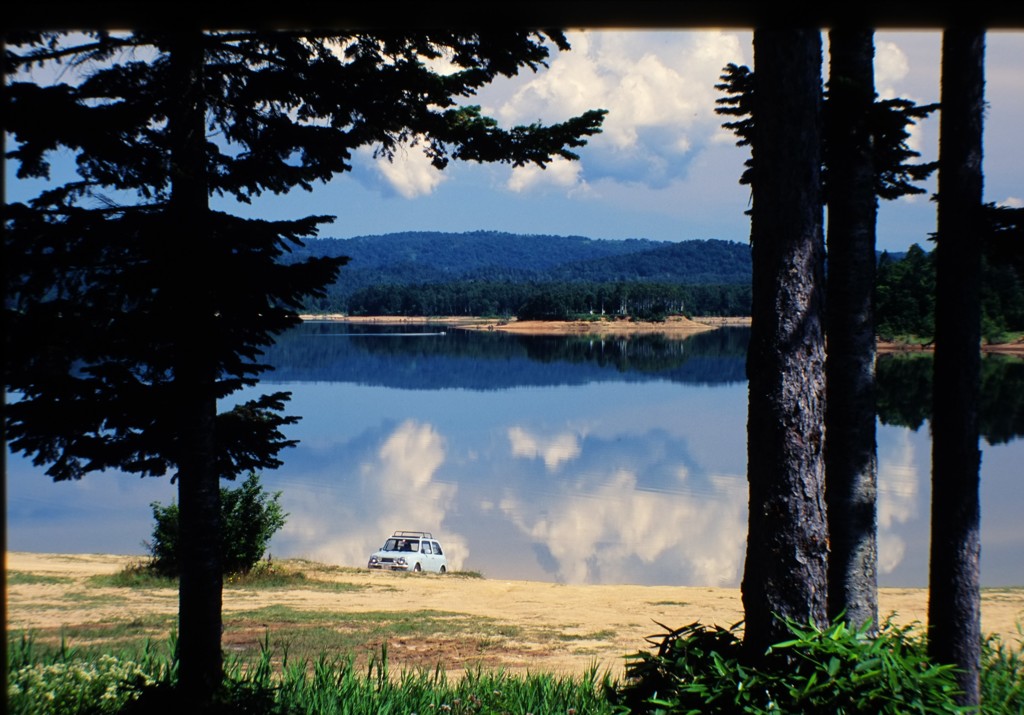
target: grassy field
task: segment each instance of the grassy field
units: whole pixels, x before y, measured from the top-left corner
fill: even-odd
[[[256,577],[226,579],[224,595],[224,651],[247,659],[258,657],[268,641],[275,652],[313,661],[320,656],[353,658],[365,665],[387,644],[391,662],[398,667],[440,668],[455,676],[477,666],[580,674],[594,666],[620,675],[625,656],[648,647],[644,637],[661,632],[660,623],[674,628],[692,622],[729,626],[743,619],[738,589],[719,588],[576,585],[495,580],[475,574],[408,574],[375,572],[298,560],[276,561]],[[155,578],[139,567],[138,557],[8,553],[8,625],[11,633],[31,633],[36,648],[59,648],[62,642],[87,653],[141,652],[146,648],[164,649],[176,625],[177,587],[173,580]],[[1013,644],[1019,641],[1018,625],[1024,621],[1024,588],[986,589],[983,595],[983,630]],[[927,593],[920,589],[882,589],[881,611],[905,625],[925,621]]]
[[[612,712],[603,685],[622,681],[627,656],[651,650],[644,637],[696,621],[727,626],[742,619],[739,590],[721,588],[570,585],[486,579],[479,574],[391,574],[287,559],[253,577],[231,578],[225,583],[223,643],[235,698],[273,697],[296,712],[377,712],[385,695],[397,712]],[[168,682],[177,612],[177,583],[149,575],[132,556],[9,553],[7,557],[9,640],[13,678],[9,701],[12,712],[80,712],[73,707],[56,709],[46,697],[102,698],[112,682]],[[999,682],[1008,702],[1021,703],[1020,623],[1024,621],[1024,588],[999,588],[983,592],[983,631],[998,634],[1009,655],[988,681]],[[882,589],[881,609],[896,622],[920,628],[928,601],[922,589]],[[161,697],[159,687],[142,691],[144,697]],[[358,709],[337,709],[347,702],[362,703]],[[245,712],[280,712],[261,706]]]

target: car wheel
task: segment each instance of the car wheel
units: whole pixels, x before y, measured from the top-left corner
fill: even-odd
[[[446,567],[442,565],[440,568],[440,572],[441,574],[445,574],[446,572]]]
[[[414,572],[419,572],[421,571],[421,567],[419,563],[417,563],[414,567]]]

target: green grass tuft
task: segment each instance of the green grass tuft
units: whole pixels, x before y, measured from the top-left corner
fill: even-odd
[[[369,660],[365,668],[357,668],[353,658],[321,656],[314,660],[289,660],[286,653],[279,668],[267,641],[258,655],[250,659],[229,658],[214,710],[220,713],[261,713],[270,714],[314,713],[329,715],[347,713],[450,713],[457,715],[484,713],[552,713],[609,715],[614,711],[601,693],[612,686],[606,675],[600,683],[595,667],[580,677],[539,674],[516,676],[500,671],[471,670],[462,678],[451,681],[441,669],[389,670],[386,645]],[[175,689],[176,665],[168,655],[149,650],[136,658],[106,655],[99,659],[86,659],[73,649],[43,655],[36,649],[30,637],[11,645],[8,711],[20,715],[40,713],[146,713],[158,715],[185,711],[180,692]]]
[[[892,712],[953,713],[946,668],[931,666],[923,659],[921,638],[909,630],[886,625],[880,638],[871,640],[838,624],[822,630],[791,623],[792,639],[771,649],[784,656],[785,667],[745,666],[739,661],[737,631],[693,625],[664,635],[662,653],[637,655],[624,686],[592,668],[581,676],[557,676],[545,673],[518,674],[474,668],[455,681],[438,668],[390,671],[386,641],[359,667],[351,654],[300,660],[274,654],[266,634],[252,655],[228,657],[215,711],[223,713],[264,713],[268,715],[366,713],[546,713],[592,715],[667,713]],[[181,713],[181,696],[176,690],[175,642],[172,636],[165,646],[98,654],[60,642],[59,648],[41,647],[33,636],[12,634],[8,640],[8,711],[17,715],[52,713]],[[981,714],[1024,713],[1024,658],[1020,648],[989,638],[983,650]],[[451,618],[443,612],[418,612],[418,616]],[[282,618],[289,611],[277,610],[269,613]]]
[[[178,580],[173,577],[162,575],[151,568],[149,562],[133,562],[114,574],[100,574],[91,576],[86,580],[90,586],[141,589],[178,588]]]
[[[19,571],[7,571],[6,576],[6,580],[7,586],[26,585],[53,585],[70,583],[72,578],[64,576],[55,576]]]

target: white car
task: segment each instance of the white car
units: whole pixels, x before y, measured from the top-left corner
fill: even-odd
[[[447,560],[439,543],[429,532],[411,531],[396,531],[387,540],[380,550],[373,553],[369,559],[368,568],[415,572],[426,571],[443,574],[447,572]]]

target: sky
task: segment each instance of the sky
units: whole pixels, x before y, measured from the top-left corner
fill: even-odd
[[[567,32],[572,49],[552,56],[548,69],[493,83],[471,100],[505,127],[536,122],[554,123],[596,107],[609,110],[603,131],[579,151],[579,162],[557,161],[545,169],[453,162],[442,172],[433,169],[415,146],[403,149],[393,162],[373,158],[371,149],[357,155],[353,171],[311,191],[259,198],[251,207],[230,207],[245,215],[267,218],[296,218],[312,214],[338,216],[334,224],[323,227],[320,235],[340,238],[414,230],[457,232],[487,230],[534,234],[580,235],[604,239],[645,238],[666,241],[712,238],[744,242],[749,238],[749,188],[737,184],[748,149],[735,146],[735,136],[720,127],[723,118],[714,113],[718,77],[726,63],[753,64],[750,31],[638,31],[592,30]],[[1024,32],[993,32],[988,34],[984,169],[986,202],[1024,207],[1024,144],[1019,135],[1024,119]],[[876,33],[876,87],[880,97],[905,97],[924,105],[939,100],[941,33],[933,31]],[[902,252],[915,242],[926,247],[935,227],[934,180],[923,195],[880,203],[878,249]],[[911,142],[924,161],[937,159],[939,120],[935,115],[915,126]]]
[[[595,107],[609,110],[602,133],[581,150],[579,162],[556,161],[545,170],[454,162],[443,172],[433,171],[415,148],[406,149],[392,164],[361,154],[354,171],[308,193],[269,199],[252,211],[281,218],[309,213],[331,213],[339,218],[321,234],[338,238],[410,230],[453,231],[489,230],[539,234],[580,235],[604,239],[644,238],[666,241],[713,238],[744,242],[749,238],[749,189],[737,184],[748,150],[735,146],[735,136],[720,127],[723,118],[715,114],[716,81],[727,62],[752,64],[752,33],[740,31],[606,31],[568,32],[572,50],[552,57],[547,70],[491,84],[473,100],[505,127],[537,121],[556,122]],[[1024,32],[993,32],[988,34],[986,56],[985,201],[1024,207],[1024,147],[1019,130],[1024,126]],[[940,32],[876,32],[876,87],[880,97],[904,97],[923,104],[939,101],[941,38]],[[924,195],[880,203],[878,229],[878,249],[901,252],[916,243],[929,248],[928,235],[935,230],[934,180]],[[937,159],[939,120],[935,115],[915,126],[911,142],[924,161]]]

